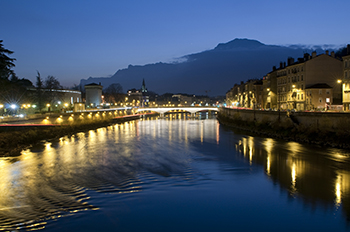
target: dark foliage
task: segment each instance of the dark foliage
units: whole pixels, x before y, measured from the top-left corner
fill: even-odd
[[[13,62],[17,59],[11,58],[7,55],[9,55],[13,54],[13,51],[8,50],[3,47],[3,40],[0,40],[0,79],[4,79],[7,80],[11,77],[9,76],[13,76],[14,74],[13,70],[11,70],[14,66],[15,68],[15,64]]]

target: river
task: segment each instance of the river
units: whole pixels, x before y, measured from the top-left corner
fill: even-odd
[[[164,119],[150,118],[118,124],[50,141],[44,141],[40,144],[23,151],[19,157],[0,158],[0,230],[89,231],[269,231],[350,231],[350,152],[345,150],[311,146],[267,138],[251,136],[238,131],[234,131],[219,124],[215,118],[200,119],[176,119],[171,117]]]

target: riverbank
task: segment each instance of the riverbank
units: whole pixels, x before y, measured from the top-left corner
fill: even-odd
[[[13,156],[19,155],[22,150],[29,147],[34,144],[38,143],[43,140],[57,139],[63,136],[70,135],[80,132],[96,129],[102,127],[104,127],[118,123],[122,123],[128,121],[139,119],[141,115],[132,115],[125,117],[121,117],[110,119],[93,121],[74,123],[67,125],[60,125],[52,127],[43,127],[29,128],[25,130],[15,131],[4,131],[0,133],[0,157]]]
[[[329,126],[322,123],[318,123],[317,126],[307,126],[295,123],[292,118],[283,116],[272,121],[264,120],[259,121],[257,120],[247,120],[243,118],[238,114],[231,115],[227,115],[222,112],[220,112],[217,117],[218,121],[223,125],[251,133],[255,135],[262,136],[303,143],[311,144],[328,147],[333,147],[337,148],[350,149],[350,131],[348,130],[346,125],[341,129],[330,128]]]

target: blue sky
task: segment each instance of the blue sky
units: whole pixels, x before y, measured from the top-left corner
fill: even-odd
[[[327,44],[344,45],[350,43],[349,16],[350,0],[299,0],[291,1],[275,0],[269,1],[247,0],[243,1],[229,0],[127,0],[108,1],[72,0],[49,1],[45,0],[0,0],[0,38],[3,42],[4,47],[15,52],[12,57],[17,59],[15,71],[20,78],[27,78],[35,83],[37,69],[43,77],[53,75],[65,86],[69,87],[89,77],[106,77],[112,75],[119,69],[126,68],[129,64],[138,65],[160,62],[168,62],[177,57],[214,48],[219,43],[227,42],[235,38],[246,38],[255,39],[267,44]]]

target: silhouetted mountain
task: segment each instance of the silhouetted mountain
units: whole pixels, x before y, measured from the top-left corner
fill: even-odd
[[[111,83],[120,83],[124,90],[141,87],[142,80],[145,79],[147,88],[160,94],[167,92],[182,92],[203,95],[207,93],[212,96],[223,95],[236,83],[250,79],[262,78],[266,74],[271,71],[273,66],[278,66],[281,61],[285,62],[288,57],[301,58],[305,52],[313,52],[301,45],[288,46],[266,45],[256,40],[242,39],[235,39],[229,42],[217,45],[214,49],[198,53],[187,55],[180,58],[184,62],[170,63],[161,63],[149,64],[141,66],[135,65],[129,65],[128,68],[119,70],[110,78],[90,78],[81,80],[81,86],[93,82],[97,83],[101,82],[104,87],[108,87]]]
[[[240,49],[254,49],[259,48],[266,45],[256,40],[242,39],[236,39],[238,38],[226,43],[222,43],[218,44],[215,48],[217,50],[223,50]]]

